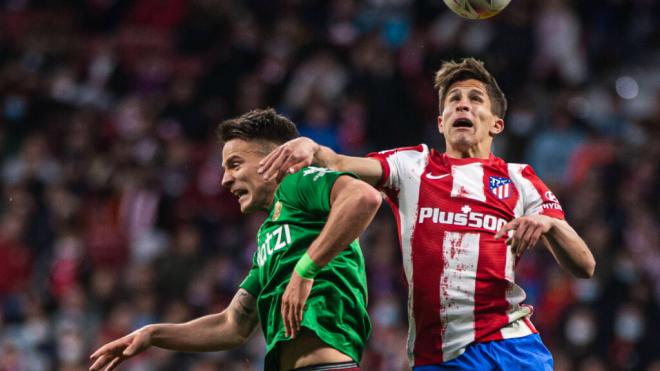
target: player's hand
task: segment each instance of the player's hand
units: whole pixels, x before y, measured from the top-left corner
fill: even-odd
[[[533,215],[516,218],[505,225],[496,233],[495,238],[498,239],[512,231],[514,232],[507,240],[507,244],[510,244],[513,253],[519,258],[527,249],[534,247],[541,237],[543,235],[551,230],[553,226],[553,218],[542,215]]]
[[[151,334],[146,326],[136,331],[123,337],[106,344],[94,352],[89,358],[93,363],[88,370],[92,371],[102,370],[107,371],[115,369],[120,363],[127,359],[140,353],[151,346]]]
[[[310,139],[305,137],[301,137],[289,141],[281,145],[261,160],[258,173],[262,174],[264,180],[278,179],[283,177],[288,173],[294,173],[307,166],[311,165],[314,159],[315,153],[319,150],[319,145]]]
[[[313,279],[307,279],[303,278],[294,271],[282,297],[281,313],[285,328],[285,335],[294,338],[299,331],[302,321],[305,304],[310,294],[314,281]]]

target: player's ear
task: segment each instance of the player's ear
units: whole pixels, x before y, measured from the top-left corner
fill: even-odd
[[[437,120],[438,129],[440,134],[444,134],[443,131],[443,125],[442,116],[440,115],[438,115]]]
[[[503,119],[500,118],[496,116],[492,124],[491,125],[489,132],[492,136],[494,136],[500,133],[504,130],[504,123]]]

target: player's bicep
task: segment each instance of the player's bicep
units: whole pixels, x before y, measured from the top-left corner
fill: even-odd
[[[228,319],[242,337],[247,338],[251,336],[257,328],[259,321],[257,309],[257,298],[241,287],[235,295],[227,309],[227,317]]]
[[[311,214],[320,215],[327,215],[330,210],[330,200],[331,190],[337,178],[341,177],[343,173],[325,168],[309,167],[304,169],[293,178],[285,180],[286,184],[281,184],[279,192],[283,193],[286,192],[286,200],[292,206]]]
[[[336,179],[330,191],[330,207],[338,200],[336,199],[348,193],[346,192],[359,192],[361,186],[372,187],[350,176],[346,175],[342,175]]]

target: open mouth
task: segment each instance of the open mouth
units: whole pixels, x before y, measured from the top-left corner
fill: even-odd
[[[454,128],[471,128],[474,126],[473,125],[472,121],[466,118],[460,118],[456,120],[453,125]]]
[[[247,195],[248,193],[248,191],[243,189],[236,189],[232,191],[232,195],[233,194],[239,199],[243,196]]]

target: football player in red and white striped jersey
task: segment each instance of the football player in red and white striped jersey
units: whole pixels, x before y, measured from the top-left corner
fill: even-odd
[[[333,169],[352,172],[383,191],[395,214],[409,293],[409,323],[408,354],[411,366],[417,371],[432,371],[448,369],[522,369],[541,370],[552,369],[552,357],[543,344],[530,320],[532,308],[524,304],[525,292],[514,281],[514,269],[523,252],[541,240],[562,267],[577,277],[588,278],[594,274],[595,260],[585,243],[564,219],[564,214],[558,200],[528,165],[507,163],[491,153],[493,138],[503,131],[506,99],[495,80],[479,61],[469,58],[457,63],[447,61],[437,73],[435,83],[439,93],[438,130],[445,137],[446,151],[441,153],[423,144],[374,153],[365,158],[343,156],[306,138],[298,138],[281,146],[264,159],[261,170],[265,179],[296,171],[313,162]]]

